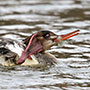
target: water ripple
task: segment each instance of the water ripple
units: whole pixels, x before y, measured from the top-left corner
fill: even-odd
[[[89,6],[90,1],[88,0],[57,0],[59,1],[53,0],[25,0],[0,0],[0,36],[6,38],[11,38],[17,40],[19,40],[27,36],[29,36],[33,33],[42,30],[49,30],[59,35],[68,33],[78,29],[80,30],[80,34],[67,40],[63,45],[59,46],[52,47],[52,49],[48,51],[56,56],[58,61],[58,64],[53,67],[49,68],[42,68],[20,67],[21,66],[8,67],[0,66],[0,89],[3,90],[31,90],[36,90],[36,89],[40,90],[44,89],[45,90],[90,90],[90,25],[90,19],[89,21],[90,15],[90,4]]]

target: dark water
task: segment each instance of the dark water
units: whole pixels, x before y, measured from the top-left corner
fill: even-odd
[[[90,90],[90,0],[0,0],[0,37],[12,38],[13,39],[18,40],[25,37],[30,35],[35,32],[41,30],[50,30],[58,34],[65,34],[72,31],[73,31],[77,29],[81,30],[79,35],[68,40],[68,44],[66,41],[62,48],[58,47],[53,47],[51,51],[50,49],[49,52],[50,52],[56,56],[59,62],[58,65],[55,66],[48,69],[43,70],[41,69],[36,69],[28,67],[19,67],[21,66],[15,67],[6,67],[0,66],[0,90]]]

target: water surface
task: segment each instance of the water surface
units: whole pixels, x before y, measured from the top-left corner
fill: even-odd
[[[44,69],[38,69],[27,67],[22,67],[18,66],[12,67],[6,67],[0,66],[0,90],[90,90],[90,19],[90,0],[0,0],[0,37],[16,39],[14,40],[20,40],[20,39],[30,35],[35,32],[42,30],[48,30],[52,31],[57,34],[65,34],[69,32],[71,32],[78,29],[80,30],[80,34],[70,39],[61,47],[57,46],[48,51],[50,52],[56,56],[58,60],[58,65],[55,66],[50,68]]]

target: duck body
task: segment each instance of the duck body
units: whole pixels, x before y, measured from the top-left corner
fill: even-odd
[[[16,63],[19,59],[22,54],[22,53],[24,50],[27,44],[28,43],[23,40],[20,42],[17,41],[12,39],[6,38],[0,38],[0,64],[4,66],[10,66],[17,65],[17,63]],[[51,55],[53,54],[47,53],[44,51],[45,52],[40,52],[30,56],[32,58],[26,58],[26,60],[22,63],[18,65],[25,66],[34,66],[38,65],[42,66],[46,66],[47,64],[52,65],[53,63],[57,63],[57,61],[55,57],[56,56]],[[25,39],[27,41],[28,38],[31,38],[29,37]],[[46,40],[46,45],[48,43]],[[46,46],[43,47],[48,48]]]
[[[0,64],[4,66],[11,66],[16,65],[16,63],[24,50],[25,47],[23,43],[20,43],[16,41],[11,39],[8,39],[4,38],[6,39],[0,38]],[[52,59],[56,62],[56,59],[52,54],[44,52],[42,53],[38,53],[34,55],[31,55],[32,59],[27,58],[24,63],[20,64],[22,66],[29,66],[38,65],[39,64],[41,66],[48,64],[53,64]],[[44,60],[42,59],[46,59],[46,61]]]
[[[14,40],[10,39],[5,39],[7,38],[3,39],[5,38],[0,38],[0,64],[4,66],[11,66],[16,65],[16,63],[24,50],[25,47],[23,43],[20,42],[20,43]],[[42,53],[38,53],[34,55],[31,55],[32,59],[27,58],[24,63],[20,64],[22,66],[32,66],[37,65],[44,66],[48,64],[53,64],[52,59],[55,61],[56,64],[56,59],[53,55],[49,53],[44,52]],[[46,60],[47,61],[44,60],[45,58]]]

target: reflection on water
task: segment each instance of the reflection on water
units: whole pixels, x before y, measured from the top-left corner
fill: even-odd
[[[90,19],[89,21],[90,15],[90,1],[88,0],[0,0],[0,37],[12,38],[16,40],[16,39],[20,40],[20,39],[30,35],[35,32],[41,30],[50,30],[58,34],[65,34],[72,31],[73,31],[77,29],[81,30],[79,35],[68,40],[68,44],[66,41],[65,44],[61,47],[54,47],[50,50],[48,51],[55,55],[58,59],[58,65],[49,69],[41,70],[43,69],[38,69],[27,67],[6,67],[0,66],[0,90],[22,90],[44,90],[89,90],[90,88],[90,29]]]

